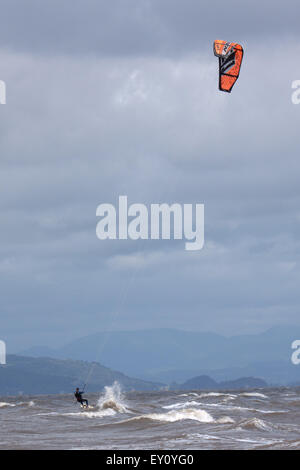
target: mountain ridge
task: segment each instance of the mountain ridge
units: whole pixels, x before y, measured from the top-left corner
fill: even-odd
[[[97,392],[101,390],[106,386],[112,385],[116,381],[121,385],[124,390],[160,390],[165,384],[141,380],[129,377],[121,372],[112,370],[97,363],[91,363],[83,361],[69,360],[63,360],[45,357],[39,358],[26,357],[14,355],[7,355],[7,364],[0,366],[0,394],[16,395],[20,393],[25,394],[35,394],[72,393],[77,386],[82,386],[89,376],[90,378],[87,385],[90,392]]]
[[[298,382],[300,378],[300,368],[291,363],[291,357],[292,353],[291,344],[294,340],[300,338],[300,327],[286,325],[270,328],[264,332],[256,334],[238,335],[227,337],[212,332],[194,332],[169,328],[144,330],[100,332],[77,339],[56,350],[44,349],[50,356],[62,359],[71,359],[101,362],[111,369],[123,371],[126,375],[138,377],[144,380],[167,383],[182,382],[193,376],[205,374],[211,375],[215,380],[231,380],[243,376],[257,376],[270,383],[285,385],[291,382]],[[22,352],[22,355],[39,356],[43,348],[39,347]]]

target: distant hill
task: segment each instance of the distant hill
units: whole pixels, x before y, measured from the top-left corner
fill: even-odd
[[[218,388],[218,386],[217,382],[213,380],[213,379],[206,375],[202,375],[202,376],[195,377],[188,380],[184,383],[180,385],[173,385],[172,388],[175,388],[183,390],[214,390]]]
[[[181,331],[173,329],[157,329],[133,331],[124,331],[102,332],[78,339],[57,350],[46,350],[50,356],[62,359],[70,359],[92,361],[98,361],[115,370],[120,370],[128,375],[151,381],[169,383],[175,382],[180,383],[194,376],[207,375],[218,381],[232,380],[244,376],[252,376],[259,377],[272,384],[286,385],[292,382],[300,382],[300,366],[296,366],[291,363],[291,343],[296,339],[300,339],[300,327],[286,326],[279,326],[260,334],[244,335],[226,337],[212,333],[206,333],[194,331]],[[33,348],[22,352],[23,355],[40,356],[44,348]]]
[[[82,386],[92,368],[92,372],[88,385],[88,392],[97,392],[102,390],[106,386],[118,381],[124,390],[159,390],[162,386],[162,384],[131,378],[119,372],[114,371],[97,363],[92,364],[87,362],[71,360],[62,360],[47,358],[36,358],[8,355],[7,360],[7,365],[0,367],[0,395],[15,395],[20,393],[33,394],[71,393],[76,386]]]
[[[172,388],[176,388],[182,390],[231,390],[238,389],[240,390],[244,389],[265,388],[269,386],[264,380],[251,377],[246,377],[231,381],[226,381],[218,383],[208,376],[204,375],[189,379],[184,383],[180,385],[173,385]]]
[[[165,388],[164,384],[146,381],[128,377],[121,372],[117,372],[105,367],[98,363],[91,363],[82,361],[53,359],[49,358],[36,358],[8,355],[6,366],[0,366],[0,395],[37,394],[47,394],[72,393],[76,386],[82,386],[87,377],[90,375],[88,386],[88,392],[100,392],[105,386],[112,385],[115,381],[119,382],[124,390],[150,391],[155,390],[160,390]],[[242,378],[232,381],[217,382],[207,375],[203,375],[188,380],[182,384],[173,384],[170,388],[174,390],[208,390],[260,388],[267,387],[267,383],[263,380],[250,377],[246,378]]]
[[[181,383],[187,380],[191,377],[204,375],[208,375],[217,382],[229,380],[235,380],[241,377],[258,377],[266,381],[270,384],[276,386],[287,385],[292,385],[299,382],[300,376],[300,366],[296,366],[289,360],[283,361],[257,362],[243,367],[232,367],[221,369],[199,369],[173,370],[163,371],[153,374],[149,374],[148,378],[150,380],[168,383],[174,382]]]

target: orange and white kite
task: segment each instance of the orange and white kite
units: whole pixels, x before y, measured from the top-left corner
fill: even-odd
[[[218,40],[214,40],[214,55],[219,58],[219,90],[230,93],[233,87],[239,76],[241,65],[243,58],[243,47],[236,43],[232,43],[224,41]]]

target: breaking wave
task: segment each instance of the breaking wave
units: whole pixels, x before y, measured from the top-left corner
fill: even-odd
[[[161,408],[165,409],[169,409],[170,410],[175,409],[179,409],[186,408],[192,406],[199,406],[202,404],[194,401],[189,401],[191,402],[182,402],[169,405],[164,406]]]
[[[14,407],[17,405],[15,404],[3,402],[0,402],[0,408],[10,407]]]
[[[216,420],[207,412],[204,410],[192,408],[186,408],[181,410],[173,410],[166,413],[158,413],[146,414],[138,416],[122,422],[123,423],[133,421],[148,420],[164,422],[172,423],[177,421],[190,420],[197,421],[201,423],[211,423],[228,424],[232,424],[236,422],[233,419],[227,416],[222,417]]]
[[[101,418],[106,417],[113,416],[117,414],[113,409],[105,409],[107,410],[89,411],[85,411],[79,414],[80,416],[90,418]],[[69,415],[74,415],[78,416],[78,413],[69,413]]]
[[[243,392],[245,393],[241,393],[240,395],[246,397],[253,397],[267,399],[269,398],[265,395],[261,393],[253,392]]]
[[[128,412],[128,411],[124,402],[124,397],[123,397],[120,384],[118,382],[114,382],[113,386],[106,386],[104,390],[105,390],[104,395],[100,397],[97,404],[97,408],[101,410],[105,410],[109,409],[113,410],[118,413],[124,413]]]
[[[126,406],[124,398],[122,393],[120,384],[118,382],[114,382],[113,386],[106,386],[104,389],[104,393],[98,400],[95,410],[87,409],[80,413],[80,415],[90,418],[101,418],[115,415],[119,413],[130,413]],[[68,414],[71,415],[71,413]]]
[[[191,408],[186,408],[179,411],[173,410],[166,413],[159,413],[147,414],[143,415],[133,418],[133,420],[146,419],[158,421],[169,422],[173,422],[185,420],[193,420],[198,421],[204,423],[214,423],[214,419],[207,411]]]
[[[210,392],[208,393],[202,393],[198,396],[201,398],[219,397],[224,397],[232,399],[236,398],[236,395],[226,393],[214,392]]]
[[[190,393],[186,393],[178,395],[178,396],[183,397],[193,396],[195,397],[199,397],[201,396],[197,393],[193,392],[188,392]]]
[[[21,406],[31,407],[35,406],[35,405],[34,401],[30,401],[28,402],[22,402],[14,403],[0,402],[0,408],[5,408]]]
[[[24,406],[33,407],[35,406],[35,402],[34,401],[30,401],[28,402],[19,402],[15,405],[18,406]]]
[[[271,423],[269,423],[261,419],[255,418],[251,418],[253,419],[248,419],[240,423],[239,422],[238,428],[241,429],[255,430],[266,431],[272,431],[274,428]]]

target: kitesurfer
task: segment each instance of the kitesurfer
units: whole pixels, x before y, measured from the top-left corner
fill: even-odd
[[[88,406],[90,405],[88,405],[88,401],[87,399],[83,399],[82,396],[84,392],[85,391],[80,391],[79,388],[76,388],[76,390],[74,394],[77,401],[78,402],[83,406],[89,407]]]

